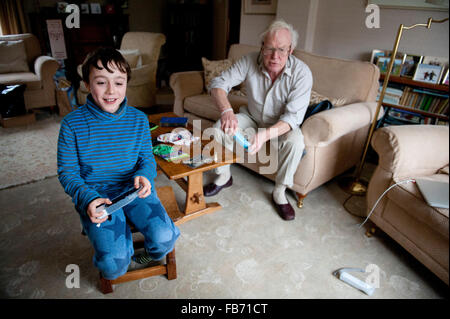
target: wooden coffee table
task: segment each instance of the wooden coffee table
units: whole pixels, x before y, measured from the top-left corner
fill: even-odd
[[[166,161],[155,154],[155,159],[159,169],[171,180],[174,180],[186,193],[186,197],[184,211],[175,216],[171,216],[175,224],[178,225],[190,220],[206,214],[214,212],[222,208],[219,203],[206,203],[203,192],[203,172],[228,164],[234,163],[237,159],[236,154],[221,146],[222,150],[222,158],[218,158],[216,162],[207,163],[195,168],[193,168],[181,162],[176,163]],[[165,116],[170,117],[176,117],[177,115],[171,112],[148,115],[148,121],[159,125],[161,117]],[[152,138],[154,138],[161,134],[168,133],[175,129],[174,127],[161,127],[161,126],[151,132]],[[200,145],[190,145],[191,158],[194,150],[203,149],[206,145],[211,143],[211,140],[203,140]],[[188,125],[187,130],[193,131],[192,125]]]

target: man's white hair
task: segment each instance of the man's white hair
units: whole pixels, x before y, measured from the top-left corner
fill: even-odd
[[[282,19],[278,19],[273,21],[265,31],[260,35],[261,41],[262,45],[263,44],[266,37],[269,34],[282,29],[286,29],[290,32],[291,38],[291,49],[295,49],[297,45],[298,37],[299,37],[298,33],[293,27],[291,24],[289,24]]]

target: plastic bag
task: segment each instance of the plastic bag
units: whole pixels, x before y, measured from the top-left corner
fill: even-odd
[[[63,78],[59,78],[57,81],[57,90],[56,95],[57,103],[59,110],[59,115],[64,116],[74,110],[78,107],[75,96],[75,91],[71,85],[69,81]]]

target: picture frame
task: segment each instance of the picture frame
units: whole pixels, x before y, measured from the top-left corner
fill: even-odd
[[[366,5],[374,4],[378,6],[383,9],[383,8],[390,9],[403,9],[420,10],[443,11],[449,11],[449,3],[444,1],[440,4],[434,4],[429,1],[425,0],[368,0]]]
[[[249,15],[274,15],[276,14],[277,4],[277,0],[244,0],[244,14]]]
[[[386,53],[384,50],[374,49],[373,51],[372,49],[371,59],[370,57],[370,62],[374,64],[377,64],[378,57],[384,57]]]
[[[401,62],[404,63],[405,59],[407,55],[407,54],[402,52],[398,52],[397,51],[395,59],[396,58],[397,59],[401,59]],[[390,57],[392,55],[392,51],[390,49],[388,52],[387,50],[385,56],[388,57]]]
[[[56,6],[57,8],[57,13],[66,13],[66,7],[68,6],[68,2],[57,2]]]
[[[405,77],[412,78],[414,75],[416,69],[418,64],[422,63],[423,57],[424,56],[410,54],[406,54],[405,59],[403,63],[401,71],[400,76]]]
[[[80,4],[80,12],[83,14],[89,14],[90,12],[89,8],[89,4],[85,3],[81,3],[83,4]]]
[[[98,3],[90,3],[90,10],[91,14],[101,14],[101,5]]]
[[[438,84],[440,81],[441,75],[443,68],[443,67],[439,65],[425,64],[422,63],[417,66],[413,79],[413,80],[421,82],[431,83],[434,84]]]
[[[386,74],[387,72],[391,57],[379,57],[377,63],[378,68],[379,67],[381,75],[382,74]],[[401,69],[402,65],[402,59],[395,59],[391,74],[392,75],[396,76],[400,76]]]
[[[428,56],[424,56],[422,63],[424,64],[439,65],[443,66],[444,67],[448,67],[449,63],[448,59],[444,57]]]
[[[445,72],[443,77],[442,78],[441,84],[446,85],[448,86],[449,84],[449,70],[447,67],[447,70]]]

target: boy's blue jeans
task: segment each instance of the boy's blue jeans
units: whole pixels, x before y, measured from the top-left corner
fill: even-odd
[[[125,215],[131,221],[138,231],[142,233],[145,239],[144,246],[150,257],[154,260],[159,260],[173,250],[176,240],[179,236],[180,232],[178,228],[167,214],[158,197],[153,188],[152,193],[144,199],[138,198],[126,206],[110,215],[111,219],[104,222],[98,227],[91,221],[87,215],[80,215],[83,228],[94,248],[95,252],[93,259],[94,265],[101,271],[103,278],[112,280],[126,273],[134,252],[132,236],[129,226],[127,225]]]

